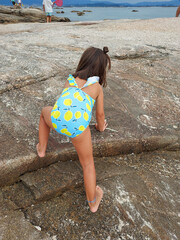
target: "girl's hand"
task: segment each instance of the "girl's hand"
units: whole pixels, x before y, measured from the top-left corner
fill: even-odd
[[[106,122],[106,118],[104,121],[104,125],[103,130],[100,130],[103,131],[104,131],[107,127],[108,125],[107,120]],[[97,122],[95,125],[96,130],[100,131],[99,127],[98,126]]]

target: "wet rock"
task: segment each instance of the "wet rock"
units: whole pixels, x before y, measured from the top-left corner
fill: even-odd
[[[85,10],[81,12],[81,11],[74,10],[70,11],[73,13],[77,13],[78,16],[80,16],[84,15],[86,11]]]
[[[64,11],[56,11],[57,14],[64,13]]]
[[[90,10],[83,10],[83,12],[93,12]]]
[[[79,16],[82,16],[86,13],[82,12],[77,12],[78,17]]]

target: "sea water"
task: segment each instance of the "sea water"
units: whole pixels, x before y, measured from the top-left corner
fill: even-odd
[[[53,9],[53,13],[55,16],[62,17],[66,17],[70,19],[72,21],[93,21],[111,19],[143,19],[164,18],[168,18],[175,17],[176,13],[177,7],[70,7],[58,8],[57,9],[56,4]],[[83,12],[81,11],[86,10],[91,12],[85,12],[85,14],[81,16],[77,16],[77,12],[71,12],[74,11],[78,11]],[[64,13],[56,13],[59,11],[64,11]]]

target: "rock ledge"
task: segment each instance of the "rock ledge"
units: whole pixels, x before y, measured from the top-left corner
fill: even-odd
[[[10,23],[29,22],[42,22],[40,23],[46,22],[46,17],[44,12],[40,9],[31,8],[19,9],[15,9],[11,7],[1,6],[0,7],[0,23]],[[52,21],[57,22],[70,22],[70,19],[65,17],[60,17],[52,16]]]

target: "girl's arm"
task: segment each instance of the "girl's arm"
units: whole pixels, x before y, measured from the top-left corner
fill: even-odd
[[[98,96],[96,100],[96,118],[97,124],[96,122],[95,126],[98,131],[104,131],[106,128],[108,124],[107,123],[105,119],[104,108],[104,98],[103,91],[102,87],[100,87],[100,91]]]

